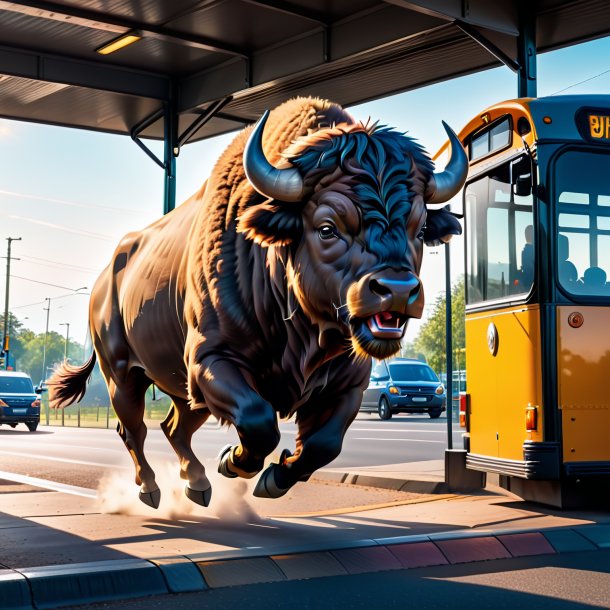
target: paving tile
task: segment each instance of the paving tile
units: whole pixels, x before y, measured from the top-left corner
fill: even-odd
[[[332,551],[332,553],[340,562],[349,574],[355,574],[398,569],[402,567],[398,559],[384,546],[372,546],[370,547],[345,549]]]
[[[329,552],[312,552],[284,555],[276,555],[271,557],[280,568],[289,580],[301,579],[330,576],[344,575],[348,573],[338,560]]]
[[[572,552],[594,550],[597,548],[594,544],[577,532],[572,529],[566,528],[567,529],[546,530],[542,533],[555,549],[558,553],[567,552]]]
[[[208,586],[213,588],[231,586],[261,583],[282,581],[286,579],[285,575],[275,563],[269,557],[256,557],[258,558],[236,559],[222,561],[202,562],[197,564],[203,575]]]
[[[506,558],[510,558],[511,556],[507,549],[494,537],[474,537],[468,538],[445,540],[436,540],[435,543],[452,564]]]
[[[448,560],[434,543],[430,542],[411,542],[413,543],[395,544],[386,546],[390,552],[397,557],[403,568],[414,568],[448,564]]]
[[[595,525],[572,528],[576,531],[594,543],[597,547],[604,548],[610,548],[610,525]]]
[[[504,535],[498,535],[497,538],[508,550],[512,556],[517,557],[530,556],[546,554],[555,554],[555,550],[542,534],[538,532],[523,533]]]

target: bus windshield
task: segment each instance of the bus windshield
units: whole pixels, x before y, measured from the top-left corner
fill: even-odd
[[[610,225],[610,154],[600,151],[569,150],[559,157],[555,165],[555,196],[557,227],[557,274],[560,286],[569,293],[577,295],[600,296],[610,296]]]

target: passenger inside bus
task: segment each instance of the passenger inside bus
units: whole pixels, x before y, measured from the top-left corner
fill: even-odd
[[[569,240],[567,236],[559,233],[558,238],[558,267],[560,283],[564,285],[578,282],[578,272],[576,267],[572,262],[568,260],[569,256]]]
[[[533,226],[530,224],[525,227],[524,233],[526,242],[522,250],[521,257],[521,268],[522,280],[521,284],[523,287],[528,288],[532,285],[534,274],[534,263],[535,257],[533,241]]]
[[[607,274],[601,267],[589,267],[584,273],[583,278],[583,283],[587,290],[587,292],[594,294],[604,294],[608,292],[607,278]]]

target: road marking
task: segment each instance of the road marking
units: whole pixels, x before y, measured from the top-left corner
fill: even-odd
[[[37,478],[4,471],[0,471],[0,479],[3,479],[25,484],[40,488],[94,499],[97,498],[97,492],[91,489],[64,484],[51,481],[44,479]]]
[[[412,429],[404,429],[398,428],[394,429],[384,428],[360,428],[352,427],[347,430],[351,432],[353,431],[380,432],[394,432],[401,433],[405,432],[420,433],[430,433],[445,434],[447,433],[446,429],[438,430]]]
[[[361,440],[384,441],[390,441],[411,442],[415,442],[436,443],[445,443],[445,440],[432,440],[420,439],[394,438],[372,437],[357,437],[352,440]]]
[[[111,466],[114,468],[119,468],[124,469],[128,468],[127,466],[110,464],[106,462],[107,463],[92,462],[51,456],[45,455],[41,455],[41,453],[34,454],[19,452],[0,450],[0,454],[9,456],[13,456],[31,458],[35,459],[39,461],[42,459],[66,463],[107,468]]]

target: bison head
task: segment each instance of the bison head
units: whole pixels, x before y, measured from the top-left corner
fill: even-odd
[[[419,276],[424,243],[439,243],[462,231],[459,222],[446,209],[429,210],[426,204],[447,202],[463,186],[467,170],[467,159],[457,136],[445,125],[452,147],[451,158],[444,172],[433,174],[433,164],[423,149],[410,138],[391,129],[354,123],[324,128],[296,141],[285,154],[290,166],[279,170],[267,160],[262,148],[262,136],[267,114],[253,130],[244,153],[244,168],[251,185],[268,200],[249,208],[240,218],[240,231],[263,246],[273,246],[290,254],[283,259],[291,289],[301,308],[319,328],[319,342],[322,347],[344,344],[347,338],[358,355],[385,358],[397,353],[409,319],[422,317],[424,295]]]

